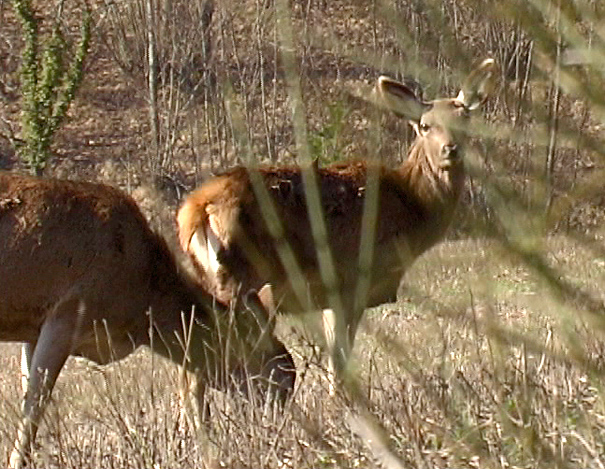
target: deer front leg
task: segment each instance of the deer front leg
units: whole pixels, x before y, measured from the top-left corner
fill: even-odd
[[[63,324],[60,319],[53,318],[43,325],[39,339],[31,355],[31,362],[28,372],[28,376],[23,408],[23,414],[18,433],[10,459],[9,468],[20,468],[28,464],[39,423],[59,373],[70,353],[71,347],[71,329]],[[29,353],[23,350],[23,356]],[[23,361],[29,361],[25,357]],[[22,384],[27,380],[23,379]]]
[[[35,348],[35,343],[31,343],[27,342],[22,345],[21,356],[21,384],[24,397],[27,393],[29,380],[32,358],[33,352]]]
[[[339,329],[336,324],[338,319],[333,309],[324,309],[322,312],[322,324],[327,348],[329,353],[328,368],[329,394],[333,397],[336,393],[336,389],[338,381],[343,381],[351,351],[351,347],[349,342],[347,333],[339,333]]]
[[[363,310],[354,313],[343,317],[344,324],[338,327],[337,322],[338,318],[332,309],[324,309],[322,312],[322,323],[324,335],[329,353],[328,371],[329,373],[329,395],[334,396],[336,392],[337,381],[342,382],[346,377],[346,371],[352,352],[358,327],[363,314]]]

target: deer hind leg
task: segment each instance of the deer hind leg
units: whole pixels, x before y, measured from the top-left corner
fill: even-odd
[[[54,312],[43,325],[35,347],[31,344],[22,351],[22,359],[25,363],[29,362],[28,377],[23,407],[23,415],[18,430],[18,434],[10,457],[9,468],[20,468],[28,463],[40,420],[47,404],[52,390],[60,371],[71,352],[75,320],[79,313],[77,301],[72,300],[67,302],[59,304]]]

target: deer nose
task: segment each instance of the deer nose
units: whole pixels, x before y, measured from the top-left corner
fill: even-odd
[[[458,148],[456,144],[447,144],[442,147],[442,156],[451,160],[454,160],[458,158]]]

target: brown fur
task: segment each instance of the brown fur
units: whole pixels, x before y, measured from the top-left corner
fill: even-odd
[[[468,111],[479,106],[486,99],[488,83],[494,71],[493,60],[486,60],[467,80],[458,98],[423,102],[405,85],[386,78],[379,79],[373,98],[376,103],[410,120],[418,134],[406,160],[398,170],[359,161],[334,165],[316,170],[329,244],[336,270],[337,288],[341,298],[351,345],[362,311],[355,305],[355,293],[360,275],[358,257],[367,180],[371,169],[378,174],[379,193],[367,307],[394,301],[402,276],[415,259],[445,236],[464,184],[465,175],[460,146],[464,143],[463,129],[468,119]],[[300,168],[283,166],[258,168],[284,229],[283,240],[274,240],[270,234],[251,183],[249,170],[236,168],[211,180],[189,195],[178,214],[178,221],[181,247],[191,254],[199,269],[204,285],[225,302],[235,295],[238,289],[257,288],[268,281],[274,287],[276,300],[283,310],[296,313],[308,308],[297,299],[276,247],[284,241],[290,246],[301,269],[314,307],[326,309],[330,306],[318,266],[316,242],[312,235]],[[211,272],[205,260],[192,249],[193,236],[197,232],[203,243],[208,229],[219,239],[218,272]]]
[[[154,350],[195,372],[206,382],[216,386],[225,386],[215,379],[231,371],[237,374],[245,366],[253,373],[262,373],[262,362],[284,355],[284,362],[292,364],[291,357],[270,330],[259,330],[259,321],[270,326],[255,307],[253,316],[243,307],[235,316],[235,333],[243,340],[240,349],[224,355],[219,351],[229,342],[229,315],[225,306],[216,302],[212,296],[195,286],[179,267],[163,239],[152,231],[133,200],[118,190],[99,184],[35,178],[0,172],[0,341],[26,341],[33,352],[29,366],[30,380],[24,407],[26,417],[10,464],[19,467],[27,456],[43,406],[37,404],[40,397],[46,398],[66,358],[70,355],[81,355],[102,364],[125,357],[140,345],[150,345],[149,326],[151,321],[157,334],[153,343]],[[183,324],[193,323],[189,355],[185,358]],[[293,384],[293,365],[284,376],[289,389]],[[38,372],[39,368],[49,373],[45,384]],[[231,357],[229,363],[223,363],[226,356]]]
[[[273,286],[276,299],[285,310],[294,312],[303,310],[287,283],[287,274],[279,259],[274,243],[263,220],[247,170],[238,168],[216,178],[190,195],[179,213],[180,239],[185,251],[194,231],[208,221],[208,216],[214,214],[223,222],[221,231],[215,234],[224,242],[219,258],[226,271],[216,284],[208,283],[207,287],[226,302],[232,297],[232,289],[242,283],[247,287],[259,287],[268,281]],[[448,226],[464,180],[460,176],[456,185],[448,188],[452,193],[441,203],[437,201],[426,202],[411,188],[415,185],[404,183],[406,177],[413,177],[409,170],[413,165],[406,165],[397,171],[378,166],[380,189],[375,250],[376,259],[373,264],[372,287],[368,307],[394,300],[397,286],[409,260],[401,260],[397,254],[403,247],[413,259],[423,252],[442,236]],[[358,276],[358,251],[361,235],[361,224],[368,164],[360,161],[343,165],[336,165],[318,170],[321,195],[332,254],[335,260],[341,292],[349,296],[355,289]],[[303,268],[315,305],[319,307],[328,307],[318,268],[315,245],[307,212],[301,175],[299,168],[266,167],[259,169],[282,221],[286,240],[293,249],[298,262]],[[454,170],[461,172],[461,167]]]

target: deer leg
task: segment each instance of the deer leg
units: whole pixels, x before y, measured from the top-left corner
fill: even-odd
[[[293,358],[284,345],[280,341],[281,346],[263,365],[258,388],[267,403],[277,403],[282,409],[293,392],[296,379],[296,367]]]
[[[334,396],[336,389],[335,375],[336,373],[336,363],[334,359],[335,337],[335,315],[333,309],[324,309],[322,312],[322,327],[327,350],[329,354],[328,363],[328,384],[330,396]]]
[[[26,342],[22,345],[21,358],[21,384],[24,397],[27,392],[31,365],[33,352],[35,348],[35,343]]]
[[[40,420],[60,371],[71,351],[71,347],[74,330],[74,317],[78,312],[76,302],[72,317],[70,317],[71,310],[57,309],[43,325],[35,348],[30,345],[29,350],[23,350],[22,357],[26,362],[30,360],[30,366],[28,372],[29,377],[23,405],[23,416],[18,431],[18,435],[10,457],[9,468],[20,468],[28,463]]]
[[[337,381],[343,379],[349,358],[351,349],[348,338],[348,334],[340,331],[346,331],[346,327],[337,324],[338,318],[332,309],[325,309],[322,311],[323,329],[326,343],[329,353],[328,371],[329,373],[329,395],[334,396],[336,392]]]
[[[363,318],[364,309],[359,310],[352,310],[354,311],[353,315],[349,318],[347,318],[347,334],[349,351],[352,351],[354,347],[357,331],[362,318]]]
[[[278,338],[274,338],[275,342],[279,344],[276,350],[261,357],[260,361],[231,371],[229,379],[236,387],[239,392],[263,406],[265,415],[269,415],[274,409],[283,410],[288,400],[293,395],[296,378],[296,367],[292,356]]]
[[[345,379],[345,373],[354,345],[357,329],[362,316],[363,312],[345,316],[343,318],[345,324],[337,324],[338,318],[332,309],[323,309],[322,314],[324,335],[329,352],[329,392],[331,396],[335,395],[337,380],[341,381]]]

